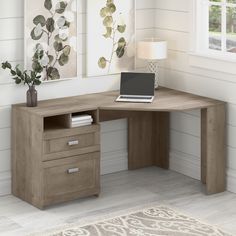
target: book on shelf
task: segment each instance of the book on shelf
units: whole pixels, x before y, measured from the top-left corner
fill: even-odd
[[[90,125],[93,123],[91,122],[83,122],[85,123],[80,123],[72,124],[71,126],[72,128],[84,126]]]
[[[79,115],[75,116],[72,116],[72,122],[80,121],[91,120],[92,118],[92,116],[90,115]]]
[[[90,125],[93,123],[93,119],[91,115],[79,115],[77,116],[73,116],[71,120],[71,126],[72,128],[77,127],[85,126]]]

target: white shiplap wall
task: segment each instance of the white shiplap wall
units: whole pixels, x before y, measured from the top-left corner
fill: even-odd
[[[202,69],[190,66],[188,53],[191,38],[190,31],[192,17],[191,0],[156,0],[155,3],[155,31],[156,37],[167,39],[169,43],[169,57],[167,61],[161,64],[161,83],[166,86],[172,88],[218,99],[228,102],[227,119],[227,189],[236,193],[236,76],[231,74],[223,73],[211,70]],[[173,113],[171,117],[171,168],[177,171],[198,179],[200,178],[200,110],[186,113]]]
[[[86,0],[78,0],[79,24],[79,62],[80,79],[77,79],[54,83],[43,84],[38,90],[40,100],[61,97],[71,96],[75,95],[113,90],[118,88],[119,82],[118,76],[112,76],[84,79],[85,75],[86,37]],[[15,86],[9,78],[8,74],[4,71],[0,69],[0,195],[2,195],[10,193],[11,178],[10,167],[10,149],[11,145],[10,140],[10,108],[11,104],[25,101],[25,92],[26,88],[22,86]],[[23,46],[23,0],[8,0],[1,4],[0,15],[0,27],[1,31],[0,38],[0,62],[7,60],[16,64],[23,64],[24,53]],[[110,122],[102,124],[102,173],[107,173],[113,171],[118,171],[127,168],[127,125],[125,119],[120,121]],[[137,0],[136,21],[137,39],[154,36],[154,8],[155,0]],[[142,66],[140,63],[138,63],[141,68]]]

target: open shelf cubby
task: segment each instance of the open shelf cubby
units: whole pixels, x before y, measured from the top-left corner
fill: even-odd
[[[47,117],[44,118],[44,131],[52,130],[63,129],[70,128],[70,124],[71,114],[62,114],[64,115],[59,115],[55,116]]]
[[[94,124],[98,124],[99,122],[98,111],[96,110],[88,110],[90,111],[75,112],[73,113],[60,115],[48,117],[44,117],[44,131],[56,130],[61,129],[67,129],[72,128],[72,123],[71,125],[72,117],[73,117],[81,115],[91,115],[93,119],[93,121],[92,125]]]

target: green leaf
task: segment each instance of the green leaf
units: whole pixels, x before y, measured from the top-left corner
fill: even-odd
[[[21,83],[21,79],[17,77],[16,79],[15,77],[15,82],[16,84],[20,84]]]
[[[106,68],[107,62],[107,60],[103,57],[101,57],[98,62],[98,66],[103,69]]]
[[[12,77],[13,76],[17,75],[15,74],[17,73],[13,70],[11,70]]]
[[[48,76],[53,80],[57,80],[60,79],[60,75],[58,69],[57,68],[49,67],[47,71]]]
[[[42,59],[44,55],[44,50],[40,50],[38,54],[39,54],[39,59]]]
[[[35,28],[36,28],[35,26],[31,32],[31,38],[34,40],[38,40],[42,37],[43,33],[43,31],[39,36],[35,36]]]
[[[41,43],[37,43],[35,47],[37,51],[40,50],[42,50],[43,46],[42,47]]]
[[[44,16],[43,15],[39,15],[37,16],[33,19],[33,23],[36,25],[41,24],[42,27],[46,25],[46,20]]]
[[[118,58],[122,58],[125,52],[125,51],[124,47],[118,47],[116,51],[116,54]]]
[[[51,33],[55,30],[55,25],[54,27],[55,23],[55,22],[53,18],[48,18],[46,22],[46,26],[47,30]]]
[[[13,68],[12,67],[10,63],[8,62],[6,62],[6,67],[9,69]]]
[[[4,69],[5,71],[6,67],[5,63],[2,63],[2,69]]]
[[[22,73],[18,67],[16,67],[16,72],[17,76],[21,76],[22,74]]]
[[[109,15],[109,9],[106,7],[105,7],[101,9],[100,12],[100,16],[103,18]]]
[[[71,47],[69,45],[65,46],[65,48],[63,50],[64,55],[69,56],[69,55],[71,51]]]
[[[61,28],[65,25],[66,21],[66,18],[64,16],[61,16],[57,19],[56,23],[59,28]]]
[[[32,64],[32,69],[37,73],[41,73],[43,70],[43,68],[38,61],[34,61]]]
[[[44,6],[47,10],[51,10],[52,8],[52,0],[45,0],[44,5]]]
[[[55,50],[58,52],[60,52],[63,48],[63,44],[60,42],[55,41],[53,45]]]
[[[118,47],[125,47],[126,46],[126,42],[125,37],[124,39],[123,37],[119,39],[118,43]]]
[[[112,27],[106,27],[106,32],[107,30],[106,34],[103,34],[104,37],[107,38],[111,37],[112,31]]]
[[[58,3],[57,2],[56,9],[56,13],[60,14],[64,13],[65,10],[67,6],[67,3],[63,1],[62,1]]]
[[[32,79],[31,78],[27,73],[24,79],[23,77],[22,80],[23,81],[28,84],[32,82]]]
[[[64,54],[60,54],[62,55],[60,56],[58,61],[61,66],[63,66],[69,62],[69,57],[67,56],[63,53]]]
[[[113,21],[113,20],[112,16],[106,16],[103,21],[103,25],[106,27],[112,27]]]
[[[2,67],[3,69],[7,69],[7,68],[11,70],[12,67],[11,64],[7,61],[2,63]]]
[[[57,34],[56,36],[55,34],[54,40],[58,42],[61,42],[62,40],[59,36],[59,34]]]
[[[70,26],[70,22],[66,21],[64,26],[69,28]]]
[[[40,85],[41,83],[42,82],[38,79],[34,80],[34,82],[35,85]],[[41,76],[40,75],[40,77],[41,77]]]
[[[124,37],[120,38],[118,42],[118,46],[116,50],[116,54],[118,58],[122,58],[125,52],[126,42],[124,38],[122,38]]]
[[[62,39],[60,37],[58,33],[56,36],[55,34],[54,40],[58,42],[67,41],[68,38]]]
[[[124,33],[126,29],[126,25],[119,25],[118,24],[117,29],[120,33]]]
[[[33,81],[36,77],[36,75],[34,71],[31,71],[31,78]]]
[[[112,14],[116,11],[116,5],[115,7],[114,3],[108,3],[107,6],[108,9],[111,15]]]

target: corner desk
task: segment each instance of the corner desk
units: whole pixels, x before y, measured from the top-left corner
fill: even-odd
[[[13,105],[12,110],[12,194],[41,209],[52,204],[71,200],[92,195],[100,195],[100,122],[124,118],[128,118],[128,164],[129,170],[152,166],[169,169],[169,120],[170,112],[201,109],[201,182],[206,185],[206,194],[213,194],[225,191],[225,165],[226,161],[225,146],[225,114],[226,104],[221,101],[165,88],[161,88],[156,92],[155,99],[152,104],[128,103],[120,103],[114,102],[118,95],[118,91],[108,92],[42,101],[36,108],[29,108],[22,104]],[[84,114],[92,114],[94,121],[92,125],[83,127],[71,128],[70,120],[73,114]]]

